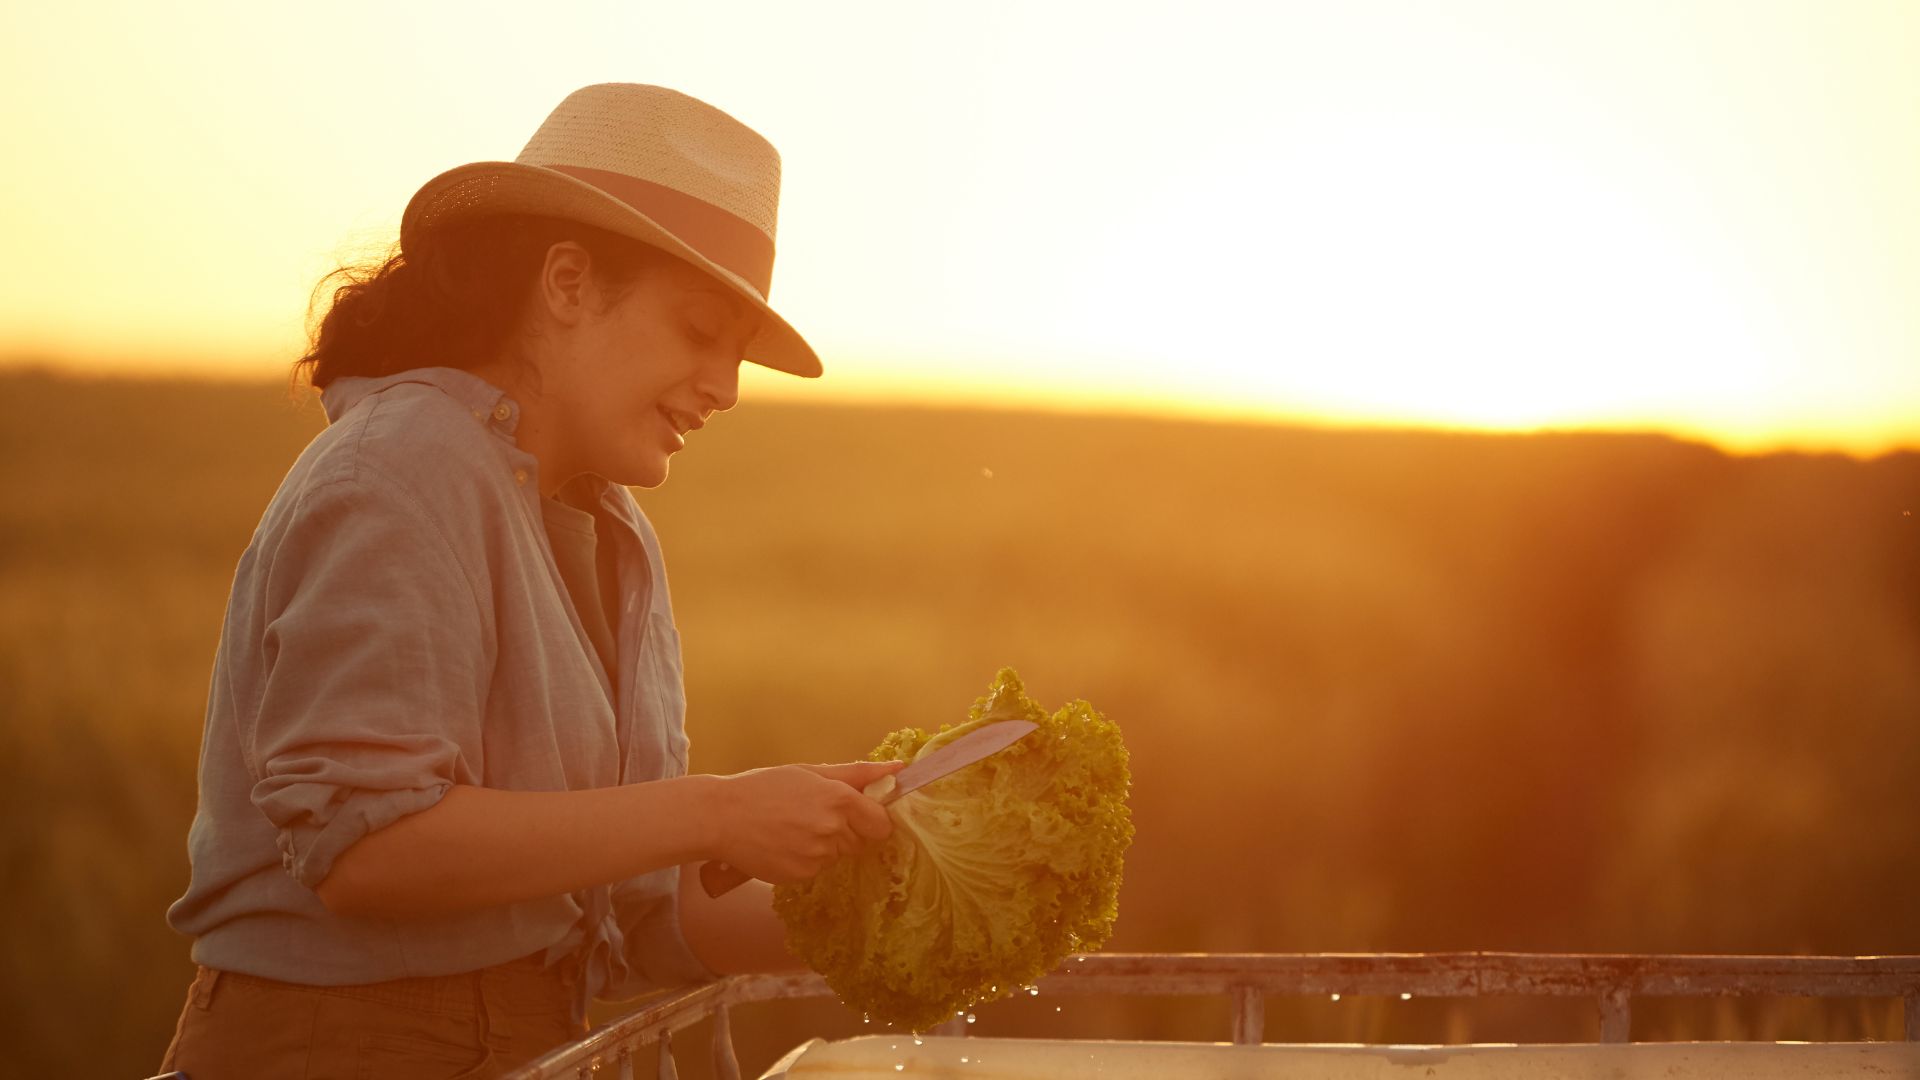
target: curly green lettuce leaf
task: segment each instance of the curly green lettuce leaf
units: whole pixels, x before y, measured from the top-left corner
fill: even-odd
[[[840,860],[809,881],[776,886],[773,900],[792,951],[822,975],[843,1001],[874,1019],[919,1031],[1035,981],[1070,955],[1101,948],[1113,933],[1124,855],[1134,835],[1127,801],[1131,773],[1119,729],[1085,701],[1074,701],[1050,715],[1029,698],[1014,669],[1005,668],[961,724],[944,726],[936,734],[909,727],[886,737],[868,759],[914,761],[982,725],[1009,719],[1031,720],[1039,727],[1008,748],[902,797],[888,807],[894,827],[888,839],[860,854]]]

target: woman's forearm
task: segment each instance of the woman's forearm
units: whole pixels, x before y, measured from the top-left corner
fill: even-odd
[[[316,892],[330,911],[357,916],[399,917],[440,914],[562,894],[678,864],[708,859],[714,845],[714,776],[694,775],[608,788],[553,792],[525,792],[456,785],[433,806],[364,836],[338,856]]]

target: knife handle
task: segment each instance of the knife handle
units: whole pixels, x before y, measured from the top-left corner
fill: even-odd
[[[717,898],[751,879],[750,875],[720,860],[711,860],[702,864],[699,871],[700,880],[704,890],[710,898]]]

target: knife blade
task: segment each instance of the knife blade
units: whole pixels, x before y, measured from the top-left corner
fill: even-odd
[[[909,765],[870,784],[863,793],[884,805],[1010,746],[1038,727],[1031,721],[1009,720],[983,725]],[[720,860],[711,860],[701,865],[699,874],[703,888],[709,896],[716,898],[750,879],[750,875]]]
[[[1008,747],[1035,729],[1037,725],[1030,721],[998,721],[984,725],[951,742],[893,774],[883,777],[867,787],[864,793],[886,805],[915,790]]]

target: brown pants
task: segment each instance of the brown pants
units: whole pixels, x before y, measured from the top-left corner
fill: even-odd
[[[159,1072],[182,1071],[192,1080],[263,1080],[267,1078],[303,1078],[307,1080],[381,1080],[392,1077],[474,1080],[496,1077],[586,1033],[588,1025],[569,1022],[572,988],[565,977],[540,971],[541,952],[519,960],[453,976],[409,978],[349,986],[309,986],[199,966]]]

